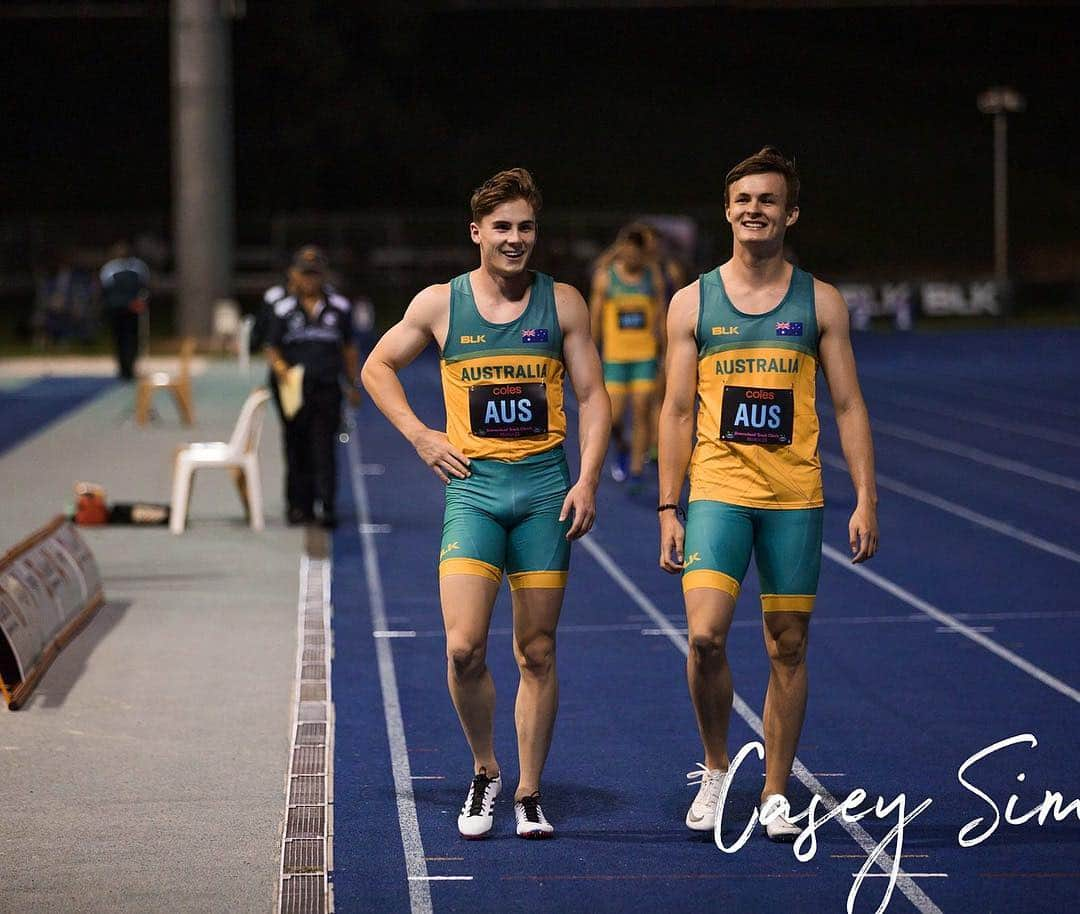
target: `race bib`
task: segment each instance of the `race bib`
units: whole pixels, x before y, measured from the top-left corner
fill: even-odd
[[[546,435],[548,431],[548,410],[546,385],[542,382],[474,386],[469,390],[469,407],[472,434],[479,437],[506,439],[513,439]]]
[[[644,311],[620,311],[618,315],[618,325],[620,330],[637,330],[644,329],[646,325],[646,315]]]
[[[794,395],[791,389],[729,386],[724,388],[720,428],[720,440],[745,444],[768,445],[790,445],[792,441],[794,414]]]

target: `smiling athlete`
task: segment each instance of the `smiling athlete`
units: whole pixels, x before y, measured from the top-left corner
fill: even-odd
[[[443,534],[439,560],[440,594],[447,644],[449,690],[473,755],[473,778],[457,824],[464,838],[483,838],[492,828],[494,802],[503,785],[493,746],[494,683],[485,661],[491,613],[505,570],[509,577],[513,610],[514,648],[520,675],[515,711],[520,769],[515,798],[516,832],[523,837],[550,837],[554,831],[540,807],[540,779],[551,742],[558,698],[555,664],[555,633],[566,584],[571,541],[587,533],[595,520],[595,494],[610,431],[610,407],[584,301],[576,289],[525,268],[536,241],[541,196],[527,170],[512,169],[493,176],[472,195],[470,234],[480,253],[480,268],[419,292],[398,324],[377,343],[363,370],[363,383],[376,404],[447,487]],[[447,432],[426,427],[411,409],[397,375],[433,341],[440,348]],[[564,375],[569,375],[579,405],[580,475],[572,486],[562,445],[567,431],[563,397]]]
[[[689,631],[688,679],[706,759],[689,777],[700,779],[699,791],[685,818],[690,829],[711,831],[728,761],[726,741],[734,693],[725,644],[741,584],[753,551],[760,576],[764,637],[771,668],[763,716],[766,772],[759,813],[772,840],[793,841],[800,829],[789,821],[785,794],[804,717],[807,694],[806,650],[820,567],[823,505],[815,395],[816,372],[820,365],[829,386],[841,442],[858,498],[848,526],[853,563],[873,557],[878,545],[873,451],[868,415],[857,380],[846,305],[836,289],[783,260],[784,233],[798,220],[799,180],[793,164],[771,146],[734,166],[725,181],[725,213],[733,233],[733,258],[676,293],[669,308],[667,382],[659,433],[660,565],[671,574],[681,574]],[[677,505],[689,465],[690,499],[685,530],[679,521]],[[696,444],[691,455],[695,400],[698,404]]]

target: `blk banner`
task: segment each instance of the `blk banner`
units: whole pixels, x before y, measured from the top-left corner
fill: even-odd
[[[7,553],[0,562],[0,692],[11,710],[21,706],[56,655],[68,644],[104,602],[103,586],[97,565],[91,552],[68,519],[59,517]]]

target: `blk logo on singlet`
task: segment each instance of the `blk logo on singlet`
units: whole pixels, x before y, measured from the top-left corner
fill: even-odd
[[[720,435],[721,440],[735,443],[765,445],[790,445],[792,441],[794,406],[794,393],[790,389],[726,386],[723,395]]]
[[[460,344],[465,345],[478,344],[482,344],[486,343],[486,335],[481,334],[479,335],[462,335],[460,338]]]
[[[736,325],[734,326],[712,326],[712,335],[717,336],[739,335],[740,331],[740,327]]]
[[[505,384],[476,386],[469,389],[469,408],[472,434],[479,437],[507,439],[513,439],[546,435],[548,431],[548,413],[546,385],[542,383],[513,383]]]

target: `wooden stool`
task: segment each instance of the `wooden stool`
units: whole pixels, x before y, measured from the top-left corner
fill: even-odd
[[[196,349],[196,339],[189,336],[181,342],[179,370],[176,378],[162,370],[138,378],[136,394],[135,420],[138,425],[145,425],[148,421],[155,390],[167,389],[173,396],[182,422],[189,427],[194,422],[190,363]]]

